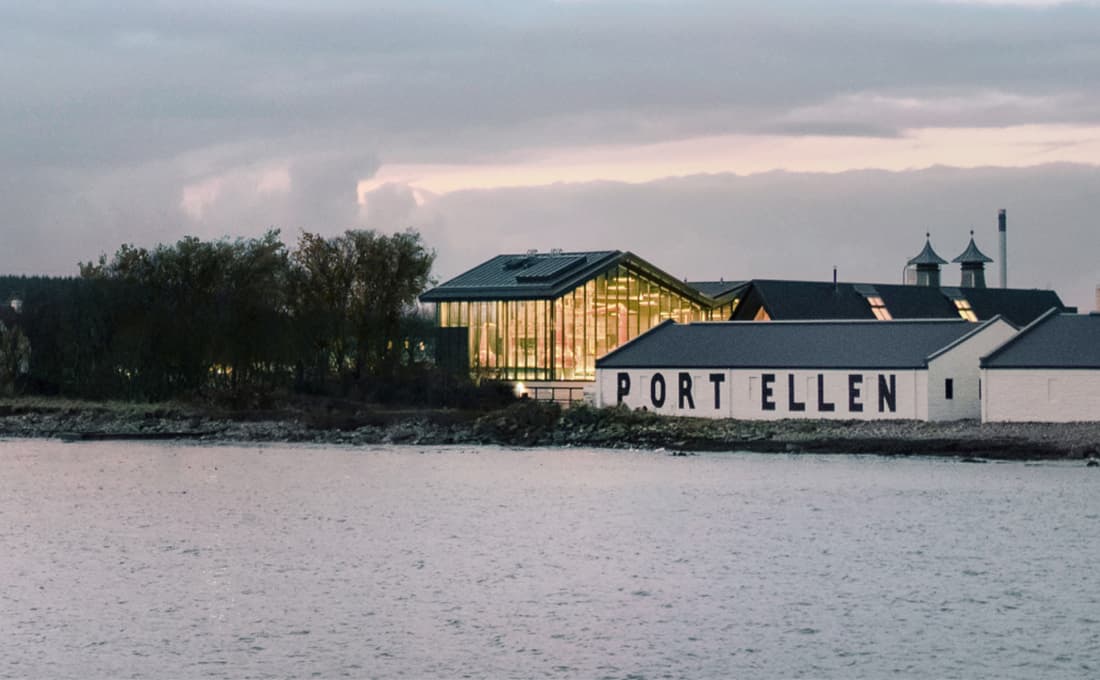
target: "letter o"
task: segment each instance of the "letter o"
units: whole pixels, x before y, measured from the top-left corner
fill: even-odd
[[[662,407],[665,402],[666,396],[666,387],[665,380],[662,374],[656,373],[651,380],[650,391],[651,403],[656,408]],[[659,394],[658,392],[659,385]]]

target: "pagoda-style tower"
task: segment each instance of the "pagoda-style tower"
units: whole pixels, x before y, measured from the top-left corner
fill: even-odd
[[[961,287],[972,288],[986,288],[984,272],[984,265],[994,261],[978,250],[973,237],[973,230],[970,231],[971,236],[968,246],[964,252],[955,258],[952,262],[961,264]]]
[[[919,254],[908,261],[907,265],[916,265],[916,286],[940,287],[940,265],[948,263],[933,250],[930,242],[930,234],[926,233],[926,244]]]

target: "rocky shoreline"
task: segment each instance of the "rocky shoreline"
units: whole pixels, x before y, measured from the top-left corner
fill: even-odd
[[[1089,459],[1100,457],[1100,423],[1044,424],[983,424],[973,421],[930,423],[914,421],[751,421],[672,418],[621,409],[596,409],[584,406],[563,410],[551,404],[520,402],[500,410],[480,413],[450,410],[378,410],[355,404],[327,401],[263,411],[224,411],[183,406],[77,404],[9,401],[0,405],[0,438],[187,440],[211,443],[261,443],[282,442],[351,445],[394,444],[431,445],[455,444],[536,447],[585,446],[589,447],[663,449],[671,452],[724,451],[835,453],[948,456],[969,459],[999,459],[1012,460]]]

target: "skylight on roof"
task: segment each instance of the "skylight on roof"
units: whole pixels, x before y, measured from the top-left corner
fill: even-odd
[[[549,280],[567,272],[583,264],[587,259],[583,256],[571,256],[567,257],[557,256],[538,258],[515,277],[520,282],[529,282]]]
[[[876,319],[881,320],[891,320],[894,318],[886,307],[882,298],[878,296],[867,296],[867,300]]]
[[[971,322],[977,322],[978,320],[976,313],[973,310],[968,300],[962,297],[958,297],[953,300],[960,317]]]
[[[878,292],[873,286],[865,284],[855,284],[854,289],[866,299],[876,319],[881,320],[893,320],[892,316]]]

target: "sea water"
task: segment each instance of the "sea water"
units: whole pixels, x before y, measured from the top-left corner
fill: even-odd
[[[727,453],[680,457],[661,452],[482,448],[220,446],[0,441],[0,677],[59,678],[432,678],[931,678],[1072,678],[1100,676],[1100,471],[1077,463],[967,463],[946,459]]]

